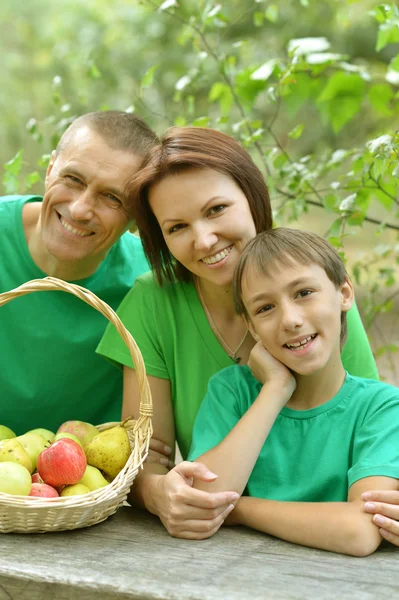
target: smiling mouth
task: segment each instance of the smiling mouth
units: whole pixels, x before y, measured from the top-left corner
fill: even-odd
[[[94,232],[81,229],[71,226],[61,215],[57,215],[59,216],[59,220],[61,224],[64,228],[65,229],[71,233],[72,233],[81,237],[88,237],[94,235]]]
[[[284,344],[284,347],[294,351],[305,348],[317,335],[318,334],[312,334],[312,335],[305,337],[301,340],[295,343],[289,344]]]
[[[229,255],[233,247],[233,245],[230,246],[212,256],[203,258],[202,257],[201,261],[208,265],[215,264],[223,260],[225,257]]]

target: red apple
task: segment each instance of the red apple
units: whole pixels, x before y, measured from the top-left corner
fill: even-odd
[[[68,438],[62,438],[52,444],[40,453],[37,462],[37,471],[45,483],[54,487],[59,487],[65,485],[71,485],[79,482],[85,471],[87,464],[85,453],[79,444]]]
[[[39,473],[35,472],[35,473],[31,475],[32,483],[36,483],[43,484],[44,482],[42,478],[40,477]]]
[[[32,483],[31,491],[30,492],[29,496],[34,497],[59,497],[59,495],[57,491],[52,487],[51,486],[44,483]]]

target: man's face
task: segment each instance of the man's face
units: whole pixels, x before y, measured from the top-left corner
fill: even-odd
[[[46,175],[46,186],[41,211],[40,222],[42,238],[46,251],[60,261],[78,261],[101,262],[109,250],[130,225],[127,209],[126,184],[140,167],[142,159],[131,153],[110,148],[104,140],[86,125],[76,130],[66,147],[51,160]]]
[[[276,266],[268,276],[257,272],[253,266],[249,266],[243,277],[242,286],[243,300],[250,319],[250,329],[272,355],[294,372],[301,375],[308,375],[318,372],[329,364],[331,360],[340,360],[341,311],[348,311],[353,301],[353,289],[348,279],[339,289],[332,283],[323,268],[316,264],[305,266],[294,262],[292,266]]]

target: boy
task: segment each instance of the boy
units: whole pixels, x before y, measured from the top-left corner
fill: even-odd
[[[197,416],[189,458],[206,464],[218,477],[211,485],[212,491],[233,490],[241,494],[246,486],[248,495],[240,499],[228,519],[229,524],[242,524],[298,544],[359,556],[371,554],[381,543],[379,531],[363,508],[362,493],[372,489],[398,490],[399,468],[399,389],[379,382],[350,376],[343,369],[340,353],[346,332],[346,314],[354,300],[353,288],[338,254],[325,240],[311,233],[282,228],[278,228],[258,235],[245,249],[236,268],[233,290],[237,313],[243,315],[257,343],[252,353],[250,363],[257,380],[248,367],[233,366],[220,372],[210,380],[208,391]],[[196,481],[194,486],[202,488],[205,484]]]

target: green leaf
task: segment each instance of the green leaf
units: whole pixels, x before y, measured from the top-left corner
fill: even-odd
[[[158,10],[160,11],[164,11],[168,9],[173,7],[178,6],[177,0],[166,0],[159,6]]]
[[[262,27],[264,22],[264,14],[261,12],[256,11],[253,16],[253,22],[256,28],[257,27]]]
[[[41,181],[41,177],[39,173],[35,171],[26,176],[25,181],[25,186],[27,190],[30,190],[33,185]]]
[[[265,12],[265,16],[267,20],[273,23],[275,23],[278,19],[278,8],[277,4],[272,4],[267,7],[267,8]]]
[[[381,50],[386,46],[391,43],[399,43],[399,23],[394,23],[386,22],[380,25],[378,34],[377,38],[376,49],[377,52]]]
[[[392,110],[390,104],[394,95],[392,88],[386,84],[378,84],[372,86],[369,90],[368,94],[370,101],[372,105],[378,113],[384,116],[392,116]]]
[[[10,174],[15,176],[19,174],[21,170],[22,166],[23,151],[21,148],[12,159],[3,165],[6,172]]]
[[[149,68],[144,75],[141,81],[141,89],[143,89],[151,86],[153,82],[155,71],[159,68],[160,64],[158,64]]]
[[[298,139],[300,138],[302,134],[304,129],[304,125],[302,124],[298,124],[296,127],[291,130],[288,134],[289,137],[293,139]]]

